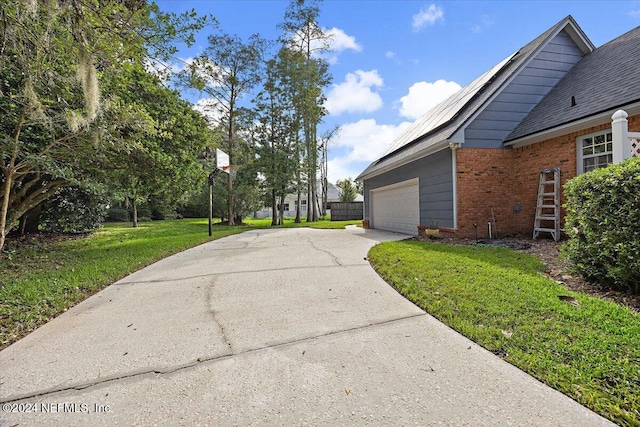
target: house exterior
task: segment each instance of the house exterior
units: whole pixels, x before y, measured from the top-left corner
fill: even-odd
[[[297,198],[297,194],[289,194],[285,196],[284,207],[284,217],[296,217]],[[327,215],[330,215],[331,203],[340,201],[340,190],[333,183],[327,183]],[[301,207],[300,212],[302,216],[307,216],[307,209],[308,205],[306,192],[301,195]],[[256,218],[266,218],[271,216],[272,214],[271,208],[264,208],[256,213]],[[356,197],[356,201],[363,201],[364,199],[362,195],[358,194]],[[318,195],[318,199],[321,199],[320,189]]]
[[[356,178],[364,183],[365,226],[416,235],[421,229],[434,227],[460,237],[479,238],[489,237],[488,223],[494,224],[499,235],[531,234],[534,227],[540,172],[544,169],[560,167],[561,185],[578,174],[621,158],[614,150],[624,151],[623,158],[630,155],[629,140],[619,141],[623,148],[615,148],[612,115],[621,108],[627,115],[626,131],[640,131],[640,27],[633,30],[596,49],[572,17],[568,16],[458,92],[429,111],[393,142],[385,153]]]

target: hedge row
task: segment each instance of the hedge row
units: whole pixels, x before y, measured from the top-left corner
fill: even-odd
[[[640,294],[640,158],[632,158],[620,164],[612,165],[585,173],[567,182],[564,188],[566,199],[565,207],[566,211],[565,230],[570,237],[567,247],[569,256],[581,274],[590,279],[617,289],[629,291],[636,294]]]

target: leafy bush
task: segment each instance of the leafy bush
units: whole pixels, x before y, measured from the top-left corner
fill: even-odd
[[[638,294],[640,290],[640,158],[632,158],[620,164],[594,170],[572,179],[565,185],[566,211],[565,230],[570,238],[567,248],[568,254],[580,273],[586,277],[606,285]]]
[[[109,201],[107,197],[98,190],[78,187],[66,187],[61,189],[49,200],[45,204],[40,217],[40,227],[42,231],[60,233],[77,233],[91,231],[100,227],[105,218]]]
[[[113,207],[108,210],[106,220],[110,222],[126,222],[130,221],[130,213],[128,209],[124,208],[117,207]]]

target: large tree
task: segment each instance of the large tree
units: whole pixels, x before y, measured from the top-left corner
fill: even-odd
[[[192,109],[192,105],[181,99],[179,93],[164,87],[158,77],[133,64],[122,68],[122,72],[112,77],[106,86],[110,91],[112,103],[127,107],[120,113],[135,116],[136,121],[114,120],[120,125],[104,136],[105,142],[113,142],[105,153],[101,169],[120,195],[124,195],[133,205],[133,227],[137,226],[137,207],[139,203],[148,201],[152,197],[157,202],[173,206],[186,201],[191,192],[196,191],[205,177],[204,169],[198,158],[212,138],[204,117]]]
[[[291,86],[291,51],[284,47],[279,52],[277,56],[266,63],[266,76],[263,88],[254,101],[257,115],[256,134],[258,162],[258,169],[263,178],[262,187],[266,194],[265,205],[272,207],[272,225],[282,224],[283,220],[284,198],[293,188],[294,178],[299,171],[296,153],[296,147],[298,143],[299,124],[293,101],[293,92]],[[297,207],[299,212],[300,202]]]
[[[285,21],[281,26],[284,31],[281,41],[286,46],[293,50],[301,53],[303,58],[299,64],[297,75],[296,108],[300,116],[302,127],[307,184],[308,204],[307,221],[318,221],[317,181],[318,165],[318,145],[317,128],[326,112],[323,107],[324,100],[323,89],[330,83],[331,78],[328,72],[328,64],[322,57],[322,53],[328,50],[330,38],[322,29],[317,22],[320,11],[319,4],[321,0],[291,0],[285,14]]]
[[[236,158],[236,148],[238,136],[237,124],[242,112],[240,102],[245,96],[250,94],[254,87],[261,81],[264,49],[267,43],[257,35],[253,35],[246,43],[237,36],[224,33],[209,35],[208,45],[202,54],[194,59],[185,72],[185,78],[189,86],[196,88],[214,100],[214,107],[218,109],[217,115],[220,119],[218,123],[212,123],[212,127],[223,127],[226,136],[221,147],[229,156],[229,161],[232,166],[240,166]],[[234,225],[234,199],[233,174],[229,173],[227,181],[228,193],[228,216],[230,225]]]
[[[171,42],[177,38],[189,41],[188,31],[201,27],[203,21],[195,20],[192,12],[179,17],[161,13],[156,6],[145,1],[101,0],[18,0],[3,3],[0,24],[0,143],[0,250],[4,247],[5,238],[21,216],[55,194],[58,188],[79,183],[90,178],[95,171],[94,155],[104,147],[100,137],[109,124],[103,120],[110,106],[101,103],[100,76],[117,71],[121,65],[136,62],[142,63],[150,56],[161,58],[173,52]]]

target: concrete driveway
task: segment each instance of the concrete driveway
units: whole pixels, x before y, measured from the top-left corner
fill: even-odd
[[[283,229],[251,231],[202,245],[164,260],[131,275],[100,292],[0,353],[0,425],[183,425],[187,426],[268,425],[450,425],[585,426],[610,425],[607,421],[537,381],[443,325],[400,296],[375,273],[365,258],[370,247],[380,241],[401,239],[407,236],[350,227],[346,230]]]

